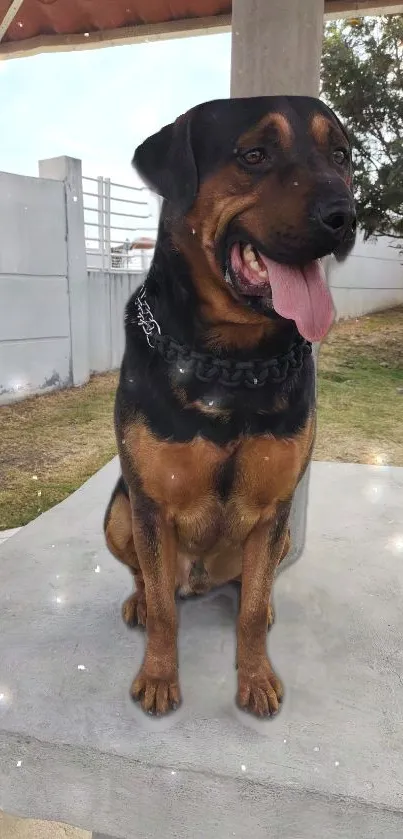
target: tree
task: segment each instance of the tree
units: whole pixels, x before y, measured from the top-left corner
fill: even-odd
[[[403,239],[403,15],[332,22],[326,25],[322,63],[322,95],[347,127],[354,147],[354,163],[358,221],[366,238],[372,235],[388,235]]]

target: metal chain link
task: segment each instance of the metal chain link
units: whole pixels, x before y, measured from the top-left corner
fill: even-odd
[[[161,335],[161,330],[151,311],[145,296],[145,287],[143,284],[136,299],[137,315],[137,323],[142,329],[146,337],[147,342],[152,349],[155,345],[151,342],[151,338],[155,335]]]
[[[157,350],[167,363],[180,365],[179,370],[187,376],[191,373],[202,383],[217,383],[229,388],[244,387],[252,389],[262,387],[268,383],[281,384],[286,380],[290,372],[294,373],[300,370],[307,355],[312,353],[312,344],[300,336],[286,354],[270,359],[257,359],[245,362],[239,362],[232,359],[221,359],[210,354],[193,351],[185,347],[168,336],[162,336],[160,327],[153,315],[145,297],[145,288],[143,284],[136,299],[137,319],[131,319],[132,323],[137,324],[143,331],[150,347]]]

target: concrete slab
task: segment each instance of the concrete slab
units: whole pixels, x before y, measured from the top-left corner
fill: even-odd
[[[340,464],[313,464],[306,548],[302,559],[277,579],[275,600],[277,620],[269,641],[273,661],[287,688],[283,712],[272,722],[255,722],[235,709],[235,595],[229,588],[207,599],[184,603],[180,609],[180,654],[184,708],[167,720],[149,720],[130,703],[127,690],[143,654],[143,635],[125,628],[120,619],[120,604],[130,590],[129,574],[104,549],[101,527],[104,506],[118,469],[113,461],[70,498],[29,525],[0,548],[0,807],[10,812],[62,821],[123,839],[142,839],[167,835],[200,839],[254,835],[255,839],[282,834],[286,839],[401,837],[403,833],[403,560],[403,470]]]
[[[98,834],[93,834],[93,835],[92,839],[112,839],[112,837],[109,837],[104,834],[100,835],[102,834],[96,833]]]
[[[0,544],[1,544],[10,538],[18,533],[21,528],[13,528],[5,530],[0,530]]]

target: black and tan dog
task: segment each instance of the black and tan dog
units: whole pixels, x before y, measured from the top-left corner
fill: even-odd
[[[311,341],[319,341],[330,329],[334,311],[319,259],[330,253],[343,259],[354,243],[355,225],[349,141],[335,115],[319,100],[302,97],[263,97],[217,101],[198,106],[144,142],[136,151],[133,164],[146,183],[164,198],[154,259],[143,288],[130,299],[126,313],[126,345],[116,402],[115,420],[122,475],[114,491],[105,516],[106,541],[112,553],[132,570],[136,590],[123,606],[123,618],[128,625],[142,624],[148,629],[144,661],[130,691],[146,711],[159,714],[176,707],[180,701],[177,658],[177,622],[175,594],[199,594],[233,579],[241,581],[241,598],[237,637],[238,705],[261,716],[277,712],[283,691],[266,652],[266,632],[272,618],[270,599],[276,568],[289,549],[288,519],[293,495],[312,454],[315,424],[315,388]]]

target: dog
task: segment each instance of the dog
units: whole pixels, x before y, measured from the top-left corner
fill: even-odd
[[[329,254],[342,261],[354,245],[356,220],[352,190],[351,148],[345,131],[335,114],[322,101],[304,96],[219,100],[197,106],[144,142],[136,151],[132,163],[144,182],[163,198],[154,258],[144,284],[128,301],[125,318],[126,344],[115,404],[115,428],[122,472],[105,513],[104,530],[108,548],[132,573],[136,590],[122,606],[125,624],[147,627],[145,658],[131,688],[131,696],[148,713],[160,715],[176,708],[181,700],[178,675],[176,594],[192,597],[233,580],[240,583],[240,608],[237,629],[238,706],[262,718],[278,712],[284,691],[267,655],[267,630],[272,621],[271,594],[275,572],[290,546],[289,516],[294,492],[311,459],[315,432],[315,380],[312,343],[321,341],[331,326],[335,315],[320,260]]]

